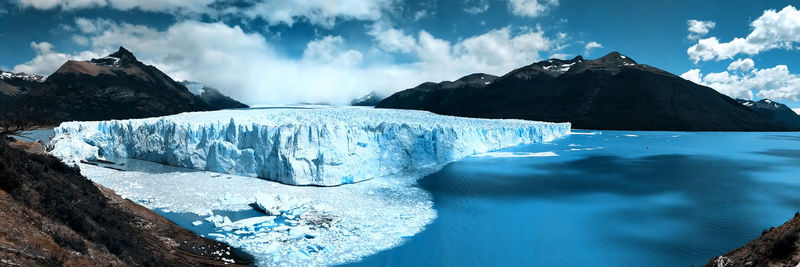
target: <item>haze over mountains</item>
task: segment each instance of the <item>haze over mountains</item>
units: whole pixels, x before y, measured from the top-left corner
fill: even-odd
[[[774,131],[797,130],[797,126],[776,120],[739,103],[735,100],[708,87],[699,85],[657,68],[639,63],[616,51],[595,60],[585,60],[579,56],[569,60],[550,59],[519,68],[497,78],[486,74],[474,74],[463,77],[455,82],[427,83],[396,93],[380,102],[376,107],[426,110],[447,115],[486,118],[509,118],[572,123],[574,128],[585,129],[630,130],[730,131]]]
[[[87,61],[67,61],[56,72],[44,79],[39,76],[3,74],[3,81],[0,85],[2,96],[0,100],[14,111],[37,116],[55,122],[74,120],[99,120],[137,118],[159,116],[191,111],[203,111],[230,108],[239,108],[248,106],[225,96],[213,89],[209,89],[198,95],[193,94],[182,84],[174,80],[156,68],[138,61],[132,53],[121,46],[118,51],[106,57]]]

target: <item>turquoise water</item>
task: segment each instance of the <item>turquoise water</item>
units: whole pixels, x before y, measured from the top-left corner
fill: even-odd
[[[764,229],[782,224],[800,209],[800,133],[711,133],[603,131],[600,135],[574,135],[546,144],[527,145],[504,150],[522,155],[528,152],[552,152],[559,156],[541,157],[472,157],[450,164],[440,171],[419,181],[420,186],[432,193],[438,218],[422,232],[408,239],[405,244],[366,258],[349,266],[678,266],[703,265],[710,258],[743,245],[760,234]]]

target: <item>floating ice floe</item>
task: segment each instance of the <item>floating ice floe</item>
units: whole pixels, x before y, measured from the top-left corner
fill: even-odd
[[[546,152],[490,152],[476,155],[475,157],[482,157],[503,158],[513,158],[536,157],[549,157],[560,156],[552,151],[548,151]]]
[[[124,171],[87,164],[79,164],[83,175],[141,205],[161,212],[194,213],[202,223],[213,226],[212,232],[203,234],[208,237],[242,249],[256,257],[258,266],[325,266],[346,263],[401,244],[408,237],[417,234],[436,217],[430,194],[416,185],[416,180],[438,170],[440,165],[339,187],[299,187],[272,182],[267,180],[235,175],[220,175],[216,173],[169,166],[137,160],[111,159],[125,165],[119,165]],[[236,220],[213,211],[251,211],[254,205],[265,211],[262,215]],[[184,226],[195,231],[203,227],[192,227],[196,222],[191,216]]]
[[[567,151],[587,151],[603,149],[603,147],[587,147],[585,148],[572,148]]]
[[[331,186],[351,183],[457,160],[467,156],[522,144],[546,142],[570,133],[570,124],[515,120],[492,120],[444,116],[422,111],[354,108],[325,108],[321,109],[260,109],[186,113],[158,118],[93,122],[66,122],[56,128],[52,154],[71,162],[108,156],[140,159],[174,166],[254,177],[258,177],[293,185],[318,185]]]
[[[570,131],[569,134],[574,135],[600,135],[603,133],[601,132],[596,131],[586,132],[580,132]]]

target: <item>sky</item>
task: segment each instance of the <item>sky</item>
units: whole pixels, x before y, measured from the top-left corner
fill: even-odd
[[[476,72],[498,75],[549,57],[567,59],[579,55],[592,60],[615,50],[641,63],[660,68],[733,97],[758,100],[766,97],[800,109],[800,1],[650,1],[494,0],[410,1],[386,0],[95,0],[0,0],[0,70],[49,75],[67,60],[84,60],[106,56],[123,45],[145,63],[154,65],[175,79],[202,82],[250,105],[302,103],[321,103],[342,104],[373,91],[386,95],[429,81],[452,80]]]

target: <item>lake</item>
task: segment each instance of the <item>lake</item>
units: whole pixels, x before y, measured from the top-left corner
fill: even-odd
[[[140,172],[123,172],[83,165],[84,175],[148,207],[166,206],[174,209],[197,203],[212,203],[233,193],[247,197],[256,192],[280,192],[326,200],[334,207],[350,202],[348,223],[363,226],[349,227],[388,245],[403,242],[398,246],[372,254],[377,246],[340,240],[334,262],[342,262],[342,252],[353,250],[368,256],[347,266],[679,266],[702,265],[711,258],[744,245],[770,226],[777,226],[790,219],[800,206],[800,133],[756,133],[576,131],[571,135],[549,143],[525,145],[465,158],[420,179],[414,189],[425,193],[406,193],[404,182],[394,186],[391,178],[329,188],[287,186],[255,178],[202,172],[132,160],[123,168],[136,169]],[[203,235],[221,231],[208,223],[196,226],[191,223],[205,217],[193,213],[156,210],[181,226]],[[399,235],[388,230],[391,225],[396,228],[424,226],[421,232],[398,241],[388,239]],[[239,211],[213,211],[235,220],[262,215],[246,209]],[[430,194],[437,216],[428,226],[424,207],[414,208],[427,202],[423,194]],[[395,201],[358,201],[382,195],[374,192],[394,192],[385,195],[408,195]],[[179,191],[180,197],[169,197]],[[424,218],[412,222],[408,218]]]
[[[419,181],[421,187],[432,194],[438,217],[420,233],[410,238],[402,245],[370,256],[349,266],[632,266],[699,266],[716,256],[743,245],[760,235],[763,229],[782,224],[800,208],[800,133],[716,133],[603,131],[591,136],[587,130],[582,132],[550,143],[520,146],[485,155],[472,157],[453,163]]]

